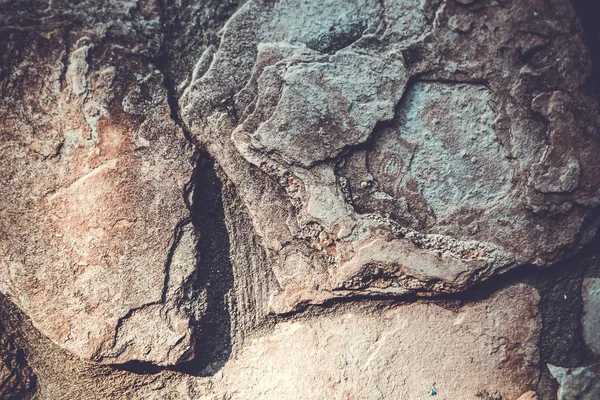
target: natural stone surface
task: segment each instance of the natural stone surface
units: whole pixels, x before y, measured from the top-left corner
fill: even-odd
[[[534,12],[524,2],[361,2],[277,2],[269,6],[257,1],[247,1],[225,25],[220,46],[203,53],[180,103],[182,116],[196,139],[205,144],[237,189],[269,254],[274,257],[273,270],[283,293],[271,303],[273,311],[286,312],[303,302],[320,302],[328,298],[359,293],[456,292],[500,272],[526,264],[546,266],[585,244],[597,229],[592,211],[600,199],[596,152],[600,150],[597,138],[598,107],[582,86],[590,73],[579,28],[568,8],[536,6]],[[259,184],[255,178],[257,168],[264,175]]]
[[[538,296],[534,290],[524,284],[508,288],[477,304],[467,305],[455,312],[433,304],[411,304],[380,311],[355,310],[308,320],[283,322],[267,335],[251,341],[218,375],[219,382],[211,396],[200,398],[281,399],[351,398],[404,399],[428,398],[433,387],[441,399],[477,399],[476,393],[498,393],[502,399],[514,399],[535,388],[538,378],[539,356],[537,346],[542,324],[537,309]]]
[[[597,398],[597,278],[583,284],[584,310],[581,316],[580,282],[600,271],[570,258],[596,235],[600,197],[598,104],[589,89],[594,79],[580,24],[567,0],[246,0],[144,0],[134,1],[0,0],[0,329],[0,367],[0,397],[55,399],[164,399],[345,398],[553,399],[560,383],[560,398]],[[550,368],[556,383],[541,361],[582,368]],[[597,238],[584,256],[593,260]]]
[[[530,392],[524,393],[520,398],[519,396],[518,400],[538,400],[538,398],[537,394],[533,391],[528,391]]]
[[[0,87],[0,177],[3,183],[0,189],[0,288],[30,316],[36,326],[57,343],[82,357],[109,363],[139,360],[163,365],[176,363],[191,356],[193,341],[189,318],[182,306],[182,293],[195,271],[195,233],[184,226],[188,213],[183,194],[192,173],[191,150],[181,130],[171,119],[162,74],[144,58],[156,51],[158,15],[149,5],[142,14],[132,12],[134,4],[116,2],[97,7],[93,1],[72,8],[55,2],[42,29],[32,26],[17,27],[18,18],[2,27],[0,44],[3,60]],[[115,18],[104,24],[95,24],[100,16],[112,14]],[[60,22],[67,18],[75,24],[68,29]]]
[[[600,356],[600,278],[588,278],[583,281],[582,289],[582,293],[584,308],[584,313],[582,319],[583,333],[586,344],[595,355]]]
[[[559,385],[559,389],[557,395],[558,400],[592,400],[600,398],[600,364],[593,365],[588,367],[570,368],[562,368],[548,364],[551,373],[557,381]]]
[[[373,141],[373,148],[365,154],[364,176],[371,173],[373,181],[378,183],[384,199],[393,201],[416,187],[435,218],[442,219],[463,207],[484,208],[495,203],[509,192],[512,172],[511,163],[501,146],[493,129],[494,112],[490,106],[490,94],[486,86],[476,85],[418,82],[408,92],[400,107],[400,119],[402,123],[399,129],[385,129]],[[378,197],[375,192],[360,199],[363,207],[368,210],[370,204],[377,204]],[[410,213],[405,210],[405,215],[397,215],[410,220]],[[360,182],[351,181],[351,187],[360,187]],[[415,210],[418,204],[408,204]]]

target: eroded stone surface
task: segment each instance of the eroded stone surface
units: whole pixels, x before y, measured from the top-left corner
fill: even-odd
[[[524,393],[520,398],[519,396],[518,400],[538,400],[538,396],[537,396],[536,392],[532,391],[528,391],[530,392]]]
[[[177,388],[157,388],[160,397],[182,387],[190,399],[200,397],[189,389],[197,383],[218,398],[375,396],[409,398],[435,390],[454,399],[495,392],[512,399],[536,388],[540,323],[533,291],[520,286],[454,312],[434,304],[403,305],[387,311],[363,311],[358,300],[343,313],[281,322],[271,334],[261,328],[268,313],[289,313],[308,303],[326,303],[334,297],[454,293],[523,264],[546,266],[579,249],[596,231],[595,209],[598,204],[598,108],[584,89],[591,70],[579,27],[567,2],[336,0],[248,1],[226,22],[220,42],[204,48],[195,66],[181,76],[168,76],[164,70],[194,33],[197,13],[170,19],[163,7],[202,7],[192,2],[80,2],[74,5],[58,0],[0,16],[0,92],[0,289],[22,308],[38,329],[59,345],[85,359],[134,366],[171,366],[196,357],[217,358],[195,374],[223,374],[201,380],[163,371],[157,386],[177,376]],[[214,199],[205,203],[190,190],[194,157],[181,125],[216,162],[214,179],[205,182]],[[258,339],[244,347],[244,341],[257,331]],[[225,365],[234,345],[238,354]],[[163,39],[178,36],[174,47]],[[193,177],[202,180],[201,165]],[[197,341],[202,354],[193,354]],[[199,259],[207,268],[198,272]]]
[[[401,399],[428,398],[433,387],[440,398],[476,399],[476,393],[498,393],[505,399],[515,399],[536,387],[539,371],[539,356],[537,346],[542,325],[537,309],[538,293],[524,285],[517,285],[504,290],[479,304],[467,305],[455,312],[433,304],[409,304],[382,311],[372,312],[360,309],[335,315],[326,315],[310,320],[284,322],[276,326],[273,332],[250,342],[217,376],[215,388],[199,398],[255,398],[282,399],[346,398]]]
[[[557,381],[559,385],[559,389],[557,394],[558,400],[573,400],[577,399],[584,400],[592,400],[600,397],[600,364],[596,364],[591,366],[574,368],[564,368],[555,366],[548,364],[551,374]]]
[[[395,217],[409,220],[421,205],[426,205],[429,218],[435,221],[443,218],[462,208],[472,208],[483,209],[491,207],[509,193],[512,173],[511,163],[498,141],[493,128],[495,114],[491,107],[489,89],[480,85],[418,82],[409,90],[399,108],[399,126],[395,129],[386,129],[373,138],[372,149],[366,152],[365,176],[371,175],[371,179],[360,182],[349,180],[353,192],[358,192],[362,182],[367,182],[367,187],[375,183],[382,192],[368,191],[368,198],[357,202],[364,211],[377,212],[377,208],[370,210],[367,203],[376,204],[380,198],[407,203],[405,214]],[[413,222],[414,227],[428,224],[425,220]],[[386,206],[382,203],[378,209],[385,210]]]
[[[596,278],[588,278],[583,281],[582,287],[583,307],[584,307],[582,320],[583,330],[583,335],[588,348],[596,355],[600,355],[600,279]]]
[[[598,226],[591,211],[598,205],[600,181],[596,169],[598,107],[583,86],[590,69],[578,25],[570,8],[536,5],[534,13],[525,3],[431,1],[423,2],[278,2],[270,6],[250,0],[227,22],[219,48],[205,51],[181,100],[182,116],[199,142],[205,143],[238,191],[269,254],[274,258],[273,271],[282,289],[271,305],[275,312],[287,312],[299,304],[359,293],[456,292],[491,276],[525,264],[544,266],[559,260],[587,242]],[[257,168],[265,177],[255,181]]]
[[[163,76],[147,58],[158,51],[158,13],[151,1],[138,13],[134,3],[112,2],[97,7],[93,1],[71,7],[56,2],[47,9],[48,17],[42,28],[14,19],[1,28],[2,77],[0,84],[0,179],[0,288],[32,318],[34,325],[55,342],[82,357],[108,363],[140,360],[168,366],[190,357],[193,346],[191,330],[180,293],[195,273],[195,237],[182,224],[189,213],[182,194],[192,174],[191,150],[180,128],[171,120]],[[69,29],[60,22],[64,20],[72,21]]]
[[[258,102],[248,120],[233,134],[236,142],[250,142],[238,145],[280,157],[287,163],[309,167],[320,161],[337,156],[345,147],[365,142],[378,121],[392,119],[395,104],[399,99],[405,83],[404,67],[400,60],[388,60],[361,54],[348,50],[342,50],[331,56],[320,56],[307,50],[276,49],[261,45],[257,59],[270,57],[267,53],[292,53],[282,60],[285,65],[266,66],[258,79],[258,96],[262,101]],[[266,121],[260,121],[265,116],[270,116]]]

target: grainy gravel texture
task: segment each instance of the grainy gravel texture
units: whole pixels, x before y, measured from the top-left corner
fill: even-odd
[[[71,399],[459,399],[597,399],[600,395],[600,239],[597,230],[600,219],[600,57],[599,8],[584,0],[83,0],[0,0],[0,398]]]

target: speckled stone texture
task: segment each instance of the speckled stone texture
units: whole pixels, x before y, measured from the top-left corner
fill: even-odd
[[[461,291],[496,274],[528,264],[546,266],[570,254],[591,239],[598,225],[593,211],[598,204],[597,141],[598,104],[586,92],[584,84],[591,71],[575,18],[569,8],[522,2],[473,2],[465,5],[454,1],[394,2],[279,1],[269,5],[249,1],[224,26],[221,46],[205,51],[181,99],[182,118],[199,142],[205,144],[237,189],[273,262],[272,268],[281,286],[281,295],[273,299],[274,312],[289,312],[298,304],[357,294],[447,293]],[[266,180],[257,185],[254,171],[260,171]]]
[[[516,399],[525,392],[535,388],[539,374],[539,355],[537,347],[541,321],[537,309],[538,295],[530,288],[522,285],[511,287],[498,293],[488,300],[453,311],[433,304],[411,304],[383,311],[364,310],[347,311],[335,316],[325,316],[311,320],[290,321],[279,324],[269,335],[253,340],[222,370],[222,384],[214,391],[218,398],[307,399],[327,398],[388,399],[407,400],[426,397],[433,388],[442,399],[472,399],[478,392],[496,393],[507,399]]]
[[[0,248],[0,289],[23,309],[41,331],[58,344],[82,357],[105,362],[148,361],[162,365],[176,363],[191,356],[193,337],[181,299],[186,283],[195,272],[195,231],[185,228],[189,212],[182,194],[192,174],[191,149],[181,130],[171,119],[162,75],[147,58],[157,52],[159,19],[155,9],[149,6],[141,13],[133,13],[134,3],[114,2],[103,6],[94,3],[71,8],[65,4],[53,3],[49,21],[41,28],[4,26],[0,42],[2,56],[0,162],[1,189]],[[98,25],[96,20],[107,16],[110,20]]]
[[[597,234],[600,199],[600,109],[594,89],[600,81],[600,43],[594,47],[594,28],[580,1],[556,0],[0,0],[0,348],[0,398],[47,399],[408,399],[593,399],[598,398],[600,238]]]
[[[600,355],[600,278],[588,278],[583,281],[582,288],[582,295],[584,307],[584,312],[582,320],[583,330],[583,334],[586,344],[595,355]]]

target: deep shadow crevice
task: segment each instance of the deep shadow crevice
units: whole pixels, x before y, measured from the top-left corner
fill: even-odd
[[[155,374],[165,370],[172,370],[194,376],[212,376],[228,361],[232,351],[231,319],[232,301],[230,294],[234,285],[233,268],[230,258],[230,241],[225,219],[223,200],[223,185],[217,174],[217,167],[213,159],[205,150],[198,150],[195,170],[191,181],[192,199],[190,205],[190,218],[198,239],[196,247],[197,261],[195,277],[186,288],[183,307],[189,316],[194,338],[194,356],[192,360],[168,367],[162,367],[150,362],[134,361],[112,366],[113,368],[139,374]]]
[[[205,301],[206,309],[197,315],[190,309],[190,313],[195,335],[194,360],[177,365],[174,369],[180,372],[200,376],[212,375],[220,369],[230,357],[232,349],[230,305],[231,301],[230,293],[233,287],[233,272],[230,257],[230,241],[225,219],[222,194],[223,185],[217,175],[215,162],[205,150],[199,150],[194,177],[193,197],[190,212],[193,225],[198,235],[197,252],[198,261],[196,279],[191,285],[188,292],[190,304],[200,301]]]
[[[600,100],[600,28],[600,5],[597,0],[571,0],[571,3],[581,23],[585,43],[587,46],[592,64],[592,73],[590,78],[587,83],[588,90]]]

